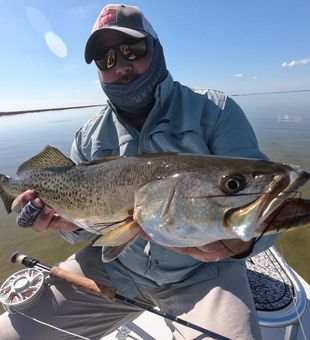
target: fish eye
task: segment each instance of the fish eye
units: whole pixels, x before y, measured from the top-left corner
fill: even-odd
[[[238,192],[244,189],[246,185],[246,181],[243,175],[237,174],[232,174],[234,175],[223,176],[221,179],[220,186],[220,190],[227,194],[233,194]]]

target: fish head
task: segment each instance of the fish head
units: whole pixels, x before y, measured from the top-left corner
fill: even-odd
[[[182,247],[201,246],[219,240],[237,238],[247,241],[253,238],[257,226],[261,223],[290,196],[295,194],[297,189],[309,179],[309,174],[301,169],[290,165],[262,160],[228,158],[212,156],[208,157],[204,156],[206,160],[205,166],[199,169],[195,168],[184,171],[178,171],[146,184],[137,191],[135,198],[134,218],[154,241],[165,246]]]
[[[298,195],[297,190],[309,180],[310,174],[297,166],[266,161],[261,161],[256,166],[256,170],[244,171],[246,182],[244,189],[233,195],[239,196],[252,196],[248,203],[239,204],[235,207],[232,206],[227,208],[223,216],[223,226],[232,230],[234,234],[242,240],[247,241],[254,237],[255,232],[260,225],[276,210],[287,200]],[[228,179],[224,185],[230,184]],[[233,186],[236,186],[233,181]]]

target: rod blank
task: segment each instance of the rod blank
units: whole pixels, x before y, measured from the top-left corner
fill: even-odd
[[[49,271],[50,276],[70,284],[84,291],[101,297],[112,302],[116,300],[124,302],[131,305],[134,305],[142,309],[188,327],[196,330],[217,340],[230,340],[230,339],[211,331],[167,313],[157,310],[152,307],[121,295],[117,293],[116,288],[106,287],[93,280],[74,273],[69,272],[64,270],[58,266],[49,267],[49,266],[42,264],[37,260],[16,251],[11,257],[11,262],[21,264],[29,268],[37,267]]]

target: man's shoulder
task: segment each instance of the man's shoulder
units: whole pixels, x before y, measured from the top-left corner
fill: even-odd
[[[202,95],[208,95],[219,96],[219,97],[228,96],[223,91],[215,89],[199,87],[196,87],[186,86],[196,93],[198,93]],[[187,85],[182,85],[185,86]]]
[[[112,121],[109,119],[111,111],[109,105],[104,105],[102,109],[86,121],[80,128],[76,133],[75,138],[71,151],[71,157],[75,162],[79,163],[93,158],[93,153],[97,151],[97,149],[101,147],[103,138],[103,131],[109,131],[109,127],[107,127],[108,121]],[[108,140],[107,136],[104,141]]]
[[[175,85],[181,87],[184,92],[186,95],[191,96],[189,95],[197,96],[201,96],[207,100],[211,101],[212,102],[217,106],[221,108],[223,108],[227,99],[228,95],[224,92],[219,90],[207,88],[205,88],[190,86],[176,82]]]
[[[99,111],[91,117],[84,123],[80,129],[84,134],[88,134],[89,131],[94,129],[99,125],[100,125],[103,120],[109,115],[109,106],[106,104],[105,103],[100,111]]]

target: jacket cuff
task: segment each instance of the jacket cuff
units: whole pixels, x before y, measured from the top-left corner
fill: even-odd
[[[58,233],[63,239],[72,244],[76,243],[78,241],[83,241],[92,239],[94,236],[98,236],[96,234],[92,233],[89,232],[83,229],[79,229],[71,232],[67,232],[60,230]]]

